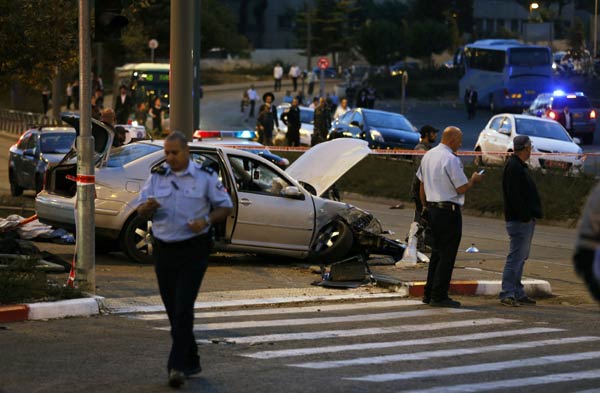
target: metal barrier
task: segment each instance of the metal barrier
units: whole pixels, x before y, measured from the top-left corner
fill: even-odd
[[[32,126],[40,126],[38,125],[51,126],[60,125],[60,122],[40,113],[26,112],[0,108],[0,130],[15,134],[20,134],[28,128]]]

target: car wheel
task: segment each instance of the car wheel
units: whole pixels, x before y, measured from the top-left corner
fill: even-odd
[[[131,259],[136,263],[145,264],[154,263],[152,255],[153,247],[150,234],[151,222],[141,216],[135,215],[127,221],[121,234],[120,239],[122,251]]]
[[[476,166],[483,166],[484,164],[483,159],[481,155],[476,155],[475,157],[474,155],[473,164]],[[478,146],[475,150],[476,153],[481,153],[481,148],[479,147]]]
[[[11,195],[14,196],[18,196],[22,195],[23,191],[23,188],[19,186],[16,182],[16,178],[15,180],[12,171],[10,171],[9,176],[10,187]]]
[[[337,220],[322,228],[313,245],[312,250],[312,255],[311,259],[317,262],[330,263],[343,259],[351,249],[353,244],[353,235],[351,230],[345,222]]]

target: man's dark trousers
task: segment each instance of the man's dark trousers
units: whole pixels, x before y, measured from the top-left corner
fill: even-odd
[[[459,207],[455,210],[445,209],[434,207],[427,207],[428,216],[432,234],[432,255],[429,263],[427,281],[424,291],[424,296],[432,301],[442,301],[448,298],[448,292],[456,257],[462,234],[462,217]]]
[[[209,245],[208,236],[199,236],[189,240],[171,243],[155,241],[155,268],[161,297],[166,309],[171,327],[172,345],[167,366],[168,370],[174,369],[185,372],[200,367],[196,341],[193,331],[194,315],[194,304],[208,263]]]

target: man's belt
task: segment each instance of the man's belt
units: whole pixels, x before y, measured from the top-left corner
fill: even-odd
[[[427,202],[426,206],[430,208],[435,208],[454,211],[460,211],[461,207],[459,204],[451,202]]]

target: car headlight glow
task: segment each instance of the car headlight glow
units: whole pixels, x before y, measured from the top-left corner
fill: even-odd
[[[380,142],[385,142],[384,138],[383,137],[380,132],[374,129],[371,129],[370,132],[370,136],[373,141]]]

